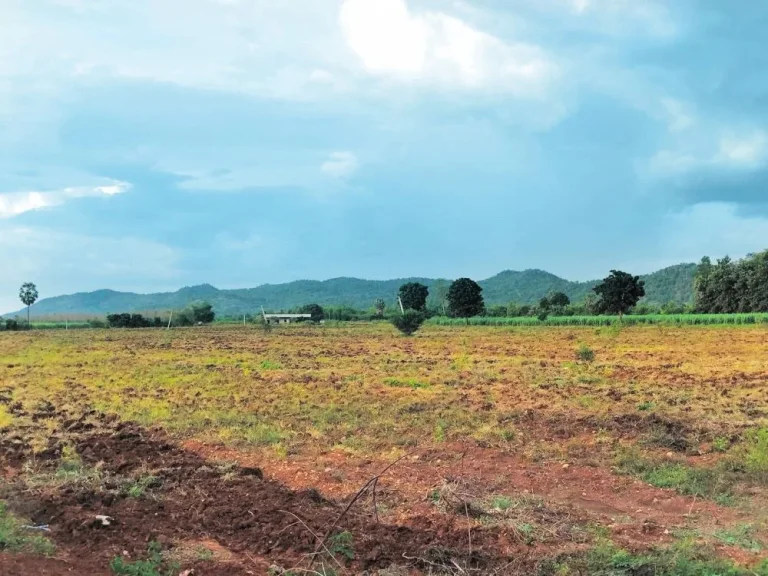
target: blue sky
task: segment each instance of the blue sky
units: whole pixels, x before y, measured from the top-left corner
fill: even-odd
[[[768,55],[762,36],[768,24],[768,3],[744,0],[735,7],[719,0],[465,0],[1,0],[0,9],[0,311],[16,309],[18,284],[35,280],[44,296],[106,287],[147,292],[206,282],[225,288],[338,276],[381,278],[416,275],[484,278],[504,269],[543,268],[573,280],[597,277],[616,267],[639,273],[710,254],[739,256],[768,247]]]

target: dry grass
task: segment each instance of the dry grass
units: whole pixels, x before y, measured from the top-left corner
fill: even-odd
[[[269,331],[228,327],[171,330],[0,333],[0,431],[21,430],[36,451],[45,451],[49,434],[56,426],[48,401],[60,412],[75,414],[91,409],[149,426],[160,426],[177,438],[240,448],[268,464],[326,455],[391,460],[412,450],[460,444],[484,447],[537,465],[579,465],[610,468],[625,454],[636,455],[618,471],[701,498],[710,497],[692,481],[704,478],[718,486],[725,480],[743,498],[757,532],[765,521],[756,503],[765,484],[768,443],[758,430],[768,428],[768,332],[764,326],[726,327],[536,328],[426,327],[414,338],[402,338],[388,325],[345,325],[330,327],[286,327]],[[455,478],[435,487],[431,497],[441,512],[466,517],[473,527],[504,525],[517,543],[533,546],[567,542],[580,545],[586,538],[584,527],[556,504],[521,495],[484,491]],[[141,496],[150,484],[151,470],[133,480],[129,489]],[[99,482],[98,471],[73,467],[81,482]],[[445,560],[430,556],[424,566]]]

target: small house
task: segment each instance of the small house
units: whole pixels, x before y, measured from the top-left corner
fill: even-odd
[[[289,324],[305,320],[311,320],[312,316],[311,314],[265,314],[263,316],[266,323],[271,324]]]

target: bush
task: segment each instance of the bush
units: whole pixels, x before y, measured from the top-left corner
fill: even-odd
[[[111,314],[107,316],[107,325],[111,328],[145,328],[150,327],[153,325],[151,321],[139,314],[120,313],[122,314]]]
[[[184,309],[173,314],[172,323],[176,326],[191,326],[199,324],[207,324],[213,322],[216,317],[211,304],[203,301],[194,302]]]
[[[391,323],[401,332],[405,335],[410,336],[418,330],[426,319],[425,315],[421,312],[413,310],[406,310],[404,314],[392,317]]]
[[[304,314],[311,314],[311,321],[316,323],[321,321],[325,319],[325,314],[324,310],[320,305],[316,304],[310,304],[300,307],[297,313]]]
[[[16,331],[20,330],[20,325],[18,320],[14,319],[7,319],[5,322],[5,328],[10,331]]]
[[[590,362],[594,361],[595,357],[595,353],[590,347],[585,344],[581,344],[577,350],[576,355],[577,359],[581,361]]]
[[[201,301],[203,302],[195,302],[188,307],[193,323],[198,323],[207,324],[213,322],[215,318],[215,314],[212,308],[212,305],[207,302]]]

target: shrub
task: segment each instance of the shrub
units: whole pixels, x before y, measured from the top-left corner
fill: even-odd
[[[595,357],[595,353],[589,346],[585,344],[581,344],[576,352],[576,356],[578,360],[586,362],[590,362],[594,361]]]
[[[401,332],[405,335],[409,336],[415,333],[422,325],[426,318],[423,313],[413,310],[406,310],[404,314],[398,316],[394,316],[391,320],[392,324]]]
[[[5,326],[7,330],[12,331],[17,331],[20,329],[20,325],[18,320],[14,319],[7,319],[5,322]]]
[[[311,314],[311,322],[320,322],[325,318],[325,314],[324,310],[320,305],[316,304],[310,304],[303,306],[299,309],[299,313],[304,314]]]
[[[188,308],[194,323],[200,323],[207,324],[213,322],[215,318],[215,314],[212,308],[212,305],[207,302],[201,301],[203,302],[196,302],[191,304]]]

